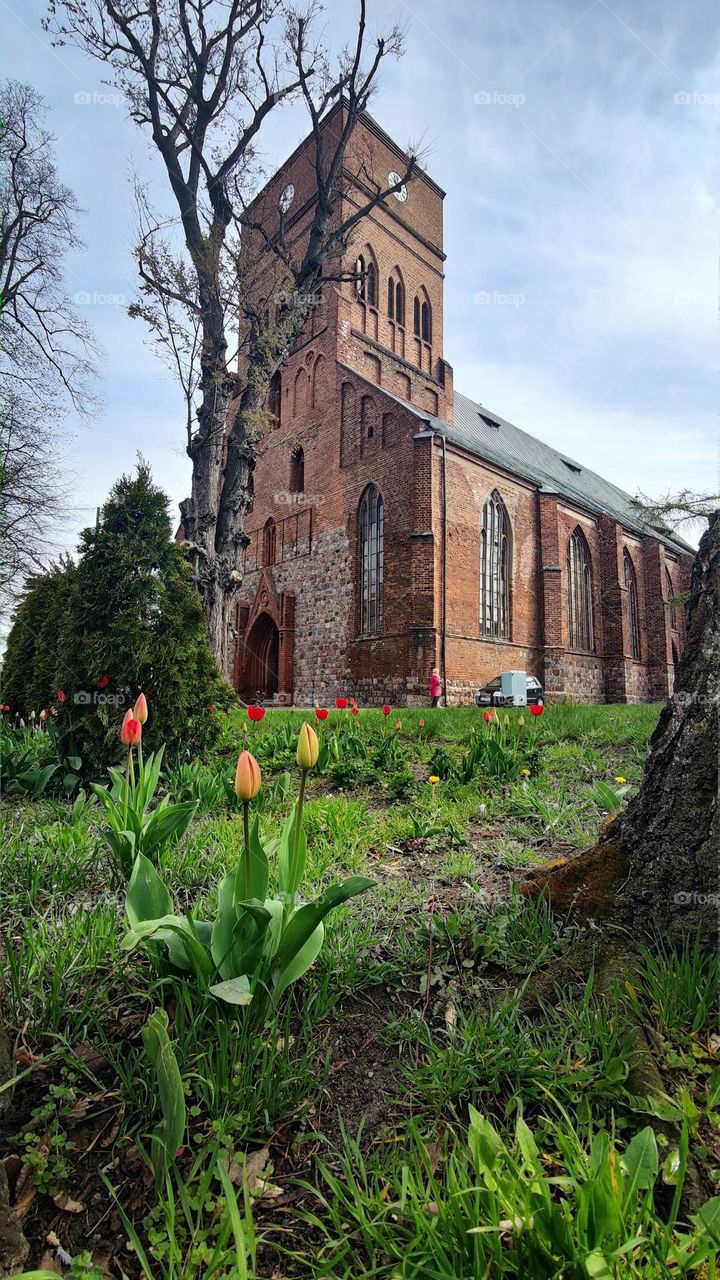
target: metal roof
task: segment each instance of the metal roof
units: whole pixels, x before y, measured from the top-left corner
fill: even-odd
[[[677,535],[645,520],[631,496],[569,456],[561,453],[537,438],[515,426],[497,414],[455,391],[453,423],[448,423],[381,387],[377,389],[431,427],[434,433],[445,437],[447,441],[481,459],[530,482],[542,492],[556,494],[592,514],[607,514],[618,520],[625,528],[642,536],[651,536],[676,551],[695,555],[695,550]],[[345,366],[364,381],[368,381],[349,366]]]
[[[625,527],[642,535],[650,535],[676,549],[693,553],[691,547],[671,532],[646,522],[632,497],[573,458],[556,450],[483,406],[456,392],[454,398],[454,416],[451,425],[434,418],[449,441],[484,459],[535,483],[541,492],[554,493],[576,503],[588,512],[613,516]]]

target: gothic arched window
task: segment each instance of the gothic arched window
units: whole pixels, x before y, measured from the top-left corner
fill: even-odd
[[[665,571],[665,579],[669,619],[671,630],[675,631],[678,630],[678,613],[674,587],[671,575],[666,566]]]
[[[510,635],[510,602],[511,532],[508,514],[502,499],[497,491],[493,491],[483,509],[481,536],[481,587],[480,626],[481,634],[486,637],[507,639]]]
[[[404,327],[405,321],[405,294],[404,285],[397,266],[391,273],[388,279],[387,290],[387,312],[389,320],[394,320],[396,324]]]
[[[363,255],[359,255],[356,260],[354,270],[355,279],[354,280],[355,294],[358,301],[365,302],[366,298],[366,263]]]
[[[629,552],[625,548],[624,553],[624,580],[627,599],[628,621],[631,657],[637,661],[641,658],[639,612],[637,586],[635,570]]]
[[[264,566],[270,566],[274,565],[276,560],[277,538],[276,525],[274,520],[271,516],[266,522],[263,531],[263,548],[262,561]]]
[[[421,313],[421,334],[423,341],[430,343],[432,339],[432,322],[431,309],[428,300],[422,302]]]
[[[293,453],[291,457],[290,468],[290,478],[289,489],[291,493],[302,493],[304,490],[304,452],[302,447],[298,447]]]
[[[359,630],[361,634],[373,634],[382,630],[383,620],[384,521],[383,499],[375,485],[368,485],[362,497],[359,508]]]
[[[415,336],[420,337],[421,335],[421,306],[420,299],[417,295],[414,300],[413,309],[413,331]]]
[[[589,652],[593,650],[592,582],[589,551],[585,537],[580,529],[576,528],[568,542],[567,563],[569,647]]]

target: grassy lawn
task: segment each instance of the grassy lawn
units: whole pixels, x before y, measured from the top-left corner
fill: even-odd
[[[572,855],[592,842],[606,813],[599,782],[622,794],[640,780],[658,707],[561,707],[489,727],[476,709],[333,713],[317,729],[325,754],[308,777],[306,897],[347,876],[370,876],[375,886],[329,916],[322,953],[262,1026],[247,1032],[245,1017],[158,961],[159,947],[123,950],[125,888],[104,843],[105,818],[97,802],[7,798],[1,884],[6,1018],[13,1043],[15,1083],[0,1094],[0,1148],[34,1267],[96,1277],[432,1277],[713,1276],[717,1208],[691,1223],[677,1187],[689,1158],[706,1201],[720,1182],[717,963],[689,942],[679,955],[656,938],[620,940],[635,947],[632,965],[599,990],[591,945],[618,941],[520,896],[515,885],[527,868]],[[295,746],[301,713],[272,712],[257,726],[234,712],[210,760],[176,765],[160,781],[173,800],[196,800],[199,808],[184,838],[164,851],[160,870],[179,911],[209,919],[216,908],[218,881],[242,858],[244,825],[231,785],[243,738],[263,769],[263,788],[253,804],[265,841],[278,836],[296,788]],[[141,1030],[157,1008],[164,1008],[187,1111],[183,1138],[164,1178],[152,1178],[152,1136],[160,1121],[164,1087]],[[649,1040],[663,1090],[638,1081],[639,1042]]]

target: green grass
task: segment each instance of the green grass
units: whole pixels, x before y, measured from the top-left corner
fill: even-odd
[[[582,1213],[566,1183],[552,1183],[568,1227],[564,1259],[537,1271],[542,1229],[528,1233],[498,1229],[497,1222],[527,1212],[528,1174],[519,1164],[515,1123],[522,1112],[533,1129],[545,1175],[587,1181],[598,1132],[624,1147],[634,1133],[665,1115],[684,1120],[708,1186],[720,1181],[720,1152],[712,1136],[720,1096],[714,1084],[712,1033],[718,995],[718,964],[691,941],[678,953],[654,938],[640,939],[635,969],[618,977],[616,999],[595,993],[592,976],[525,1009],[527,986],[595,936],[511,892],[512,869],[536,865],[590,844],[604,816],[592,792],[597,780],[639,782],[657,707],[552,707],[536,722],[513,713],[507,736],[537,748],[529,774],[506,783],[480,768],[468,781],[429,783],[431,757],[440,748],[457,764],[475,731],[486,732],[476,709],[367,711],[353,721],[334,712],[318,733],[351,732],[359,746],[340,746],[340,767],[310,776],[306,813],[308,897],[345,875],[370,875],[375,889],[337,910],[318,961],[263,1029],[247,1036],[242,1018],[172,975],[161,977],[148,956],[122,952],[123,898],[106,863],[99,806],[9,800],[0,892],[8,1027],[19,1052],[13,1116],[1,1154],[27,1151],[41,1206],[61,1190],[72,1195],[83,1166],[72,1139],[74,1108],[99,1095],[118,1124],[101,1163],[124,1212],[122,1268],[129,1277],[193,1280],[211,1276],[292,1274],[306,1277],[581,1276]],[[170,798],[199,800],[199,812],[185,838],[163,856],[162,876],[180,907],[212,913],[217,882],[242,856],[242,824],[230,783],[247,719],[238,711],[228,718],[213,758],[167,769]],[[142,1048],[141,1030],[153,1008],[166,1007],[187,1108],[187,1140],[164,1190],[132,1197],[122,1161],[133,1151],[141,1165],[160,1112],[156,1077]],[[632,1224],[649,1242],[608,1266],[612,1278],[689,1275],[680,1241],[685,1227],[672,1216],[673,1181],[633,1206]],[[263,838],[278,836],[288,805],[283,770],[293,769],[293,733],[305,717],[298,712],[272,712],[246,735],[262,762],[264,783],[258,807]],[[473,1107],[489,1117],[515,1171],[508,1203],[501,1205],[467,1143]],[[639,1021],[659,1043],[668,1097],[652,1104],[628,1091]],[[238,1183],[229,1189],[225,1171],[267,1145],[271,1148],[266,1178],[290,1198],[279,1207],[255,1186],[252,1223]],[[76,1275],[87,1273],[83,1241],[76,1238]],[[39,1224],[31,1262],[41,1259],[46,1231]],[[366,1109],[375,1115],[373,1132],[361,1129]],[[105,1184],[98,1184],[107,1211],[113,1203]],[[468,1231],[495,1221],[495,1234]]]

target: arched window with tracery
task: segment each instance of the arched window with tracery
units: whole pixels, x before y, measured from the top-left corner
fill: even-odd
[[[510,582],[512,551],[510,522],[506,508],[499,493],[495,490],[491,493],[483,508],[481,535],[481,580],[480,625],[481,635],[488,638],[510,639]]]
[[[381,631],[383,624],[384,529],[384,510],[382,497],[375,485],[369,485],[364,492],[360,502],[358,517],[359,553],[359,630],[361,634],[373,634]]]
[[[569,644],[570,648],[591,652],[593,648],[592,583],[589,549],[585,537],[580,528],[576,528],[568,542],[567,562],[568,610]]]
[[[271,516],[266,522],[263,531],[263,548],[262,561],[264,566],[270,566],[274,565],[276,561],[277,541],[277,532],[275,520]]]
[[[640,660],[641,655],[639,611],[637,585],[635,569],[629,552],[625,548],[624,553],[624,580],[626,592],[628,625],[631,657],[635,660]]]

